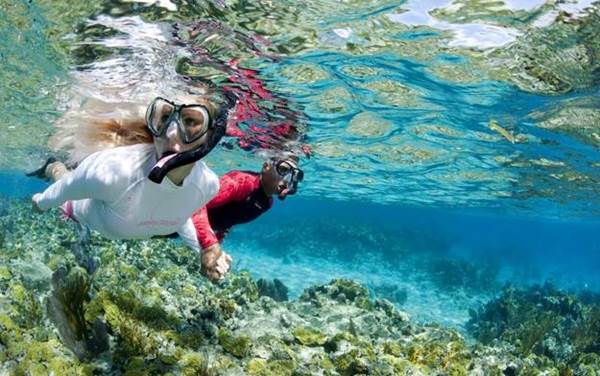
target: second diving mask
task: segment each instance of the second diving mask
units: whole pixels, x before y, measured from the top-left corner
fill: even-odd
[[[299,181],[303,181],[304,173],[297,165],[294,160],[279,160],[274,165],[276,171],[280,177],[286,181],[288,188],[288,194],[292,194],[296,193]]]

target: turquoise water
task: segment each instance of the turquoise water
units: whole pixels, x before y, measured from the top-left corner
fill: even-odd
[[[265,88],[297,113],[303,142],[312,148],[312,156],[303,160],[306,177],[299,194],[256,223],[237,229],[225,244],[246,268],[257,271],[248,260],[256,251],[248,239],[258,239],[283,217],[288,221],[326,222],[332,227],[323,242],[336,242],[336,225],[371,229],[357,232],[356,239],[383,231],[390,235],[368,252],[386,254],[397,240],[392,234],[416,232],[422,238],[410,253],[437,251],[471,260],[482,254],[523,269],[532,268],[539,277],[560,274],[574,286],[597,286],[592,259],[599,246],[593,234],[599,229],[598,150],[577,132],[544,126],[554,113],[582,101],[586,108],[597,109],[598,86],[551,95],[526,91],[509,80],[498,80],[483,71],[477,57],[456,48],[440,48],[435,45],[461,45],[479,41],[490,50],[505,48],[515,38],[486,40],[500,30],[473,33],[471,42],[465,42],[461,33],[440,40],[444,30],[478,24],[448,23],[438,29],[421,27],[423,15],[446,3],[417,5],[402,2],[352,8],[346,17],[327,7],[321,20],[314,13],[310,22],[321,26],[314,46],[302,44],[306,37],[297,37],[298,50],[287,51],[294,43],[259,26],[247,26],[241,8],[229,15],[208,9],[221,27],[205,29],[223,43],[200,42],[209,53],[203,63],[227,62],[229,58],[242,57],[244,66],[255,69]],[[169,4],[141,5],[109,3],[86,22],[82,17],[74,33],[65,33],[57,39],[47,32],[62,22],[45,18],[54,12],[47,5],[23,2],[3,10],[3,105],[5,142],[1,147],[4,195],[26,197],[41,188],[38,182],[25,182],[17,176],[38,163],[48,151],[44,145],[52,129],[52,122],[84,97],[113,101],[134,97],[148,87],[160,91],[175,76],[174,63],[188,54],[168,43],[168,24],[160,21],[172,15],[195,20],[186,12],[169,12]],[[236,139],[228,140],[234,149],[217,150],[208,160],[220,174],[234,167],[257,168],[264,150],[245,150],[235,147]],[[365,24],[401,19],[399,25],[382,25],[381,43],[390,47],[375,49],[376,37],[369,41],[361,30]],[[288,252],[262,241],[259,253],[279,256],[267,263],[275,263]],[[199,64],[200,74],[221,82],[230,71],[222,67],[208,71]],[[338,251],[351,261],[360,252],[350,244]],[[292,236],[295,246],[302,250],[304,241],[312,237],[310,233]],[[342,206],[342,216],[331,221],[329,204]],[[304,278],[287,279],[298,294]],[[269,100],[260,100],[268,117],[262,120],[269,121]],[[273,16],[285,24],[285,14],[276,11]],[[360,218],[360,225],[345,221],[347,216]],[[542,235],[560,233],[560,241]],[[261,20],[251,12],[245,15],[252,20]],[[238,34],[227,34],[227,28],[238,29]],[[285,228],[277,226],[278,233],[285,237]],[[518,33],[507,26],[504,34]],[[295,33],[303,33],[302,27],[290,29]],[[269,41],[254,38],[262,33]],[[393,283],[395,277],[390,275],[386,283]],[[323,4],[314,3],[315,12]],[[21,27],[8,27],[14,21]]]
[[[372,297],[388,299],[418,322],[437,322],[463,331],[471,313],[497,295],[505,284],[527,286],[548,281],[567,291],[600,292],[600,85],[600,52],[594,32],[600,30],[599,6],[586,1],[571,2],[507,1],[500,9],[484,2],[439,1],[321,2],[280,2],[112,1],[81,3],[0,0],[0,111],[2,115],[0,151],[0,196],[10,202],[27,199],[47,184],[22,176],[52,153],[47,141],[56,129],[54,125],[96,100],[111,104],[142,99],[147,92],[170,93],[181,74],[212,81],[219,86],[232,86],[256,102],[258,112],[238,125],[252,136],[270,135],[270,126],[289,120],[298,126],[298,135],[284,145],[296,151],[304,144],[312,150],[300,160],[306,176],[296,197],[291,197],[251,224],[236,227],[222,245],[234,256],[234,271],[248,270],[255,278],[278,278],[288,287],[291,298],[298,298],[308,286],[326,283],[333,278],[350,278],[366,284]],[[233,169],[258,169],[269,148],[244,146],[231,136],[206,159],[219,175]],[[199,36],[190,40],[184,33],[190,25],[197,25]],[[270,95],[259,98],[256,83]],[[236,64],[253,72],[244,77]]]

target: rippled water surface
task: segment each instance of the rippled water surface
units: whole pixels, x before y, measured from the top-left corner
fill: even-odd
[[[4,2],[2,11],[3,125],[6,141],[2,145],[0,162],[4,168],[29,168],[42,158],[54,119],[90,98],[113,102],[138,98],[150,90],[166,91],[176,75],[184,73],[227,83],[234,75],[230,62],[238,58],[238,66],[251,69],[273,97],[253,98],[267,115],[276,98],[295,111],[302,142],[313,148],[311,158],[303,163],[308,173],[302,196],[346,200],[350,199],[403,205],[492,207],[546,217],[598,216],[598,107],[595,74],[575,80],[570,75],[594,69],[598,51],[585,42],[568,44],[560,38],[565,56],[525,55],[526,48],[551,50],[555,47],[532,45],[545,32],[551,45],[560,23],[547,21],[562,11],[571,23],[588,21],[597,27],[597,9],[586,2],[553,5],[535,1],[501,6],[445,1],[411,2],[310,2],[302,6],[292,2],[213,2],[110,2],[70,6],[52,2]],[[196,21],[207,22],[193,42],[194,50],[174,43],[172,24],[179,21],[180,36]],[[256,150],[237,148],[222,153],[230,165],[254,166]],[[257,116],[240,123],[242,128],[255,124],[268,131],[273,119]],[[551,59],[563,59],[562,69],[571,68],[574,72],[552,72],[555,76],[547,78],[542,69],[552,69]],[[588,57],[568,60],[570,50],[587,49]],[[518,66],[527,58],[541,67]],[[242,80],[240,87],[250,92],[252,87]]]

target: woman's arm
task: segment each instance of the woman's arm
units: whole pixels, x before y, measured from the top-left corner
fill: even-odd
[[[100,157],[96,155],[92,155],[83,161],[76,169],[65,175],[49,187],[42,193],[38,193],[33,196],[33,201],[40,210],[47,210],[54,207],[58,207],[68,200],[76,200],[88,198],[109,201],[119,192],[121,179],[119,179],[120,171],[111,167],[112,163],[107,163],[103,164]]]

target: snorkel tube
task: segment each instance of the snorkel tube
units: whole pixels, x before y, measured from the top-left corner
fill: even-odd
[[[296,193],[297,192],[298,184],[301,179],[299,179],[299,175],[300,173],[299,169],[294,169],[290,175],[290,178],[288,184],[288,195],[292,195]]]
[[[282,176],[277,167],[276,168],[277,173],[281,176],[282,180],[286,183],[286,188],[278,194],[278,198],[281,200],[285,199],[287,195],[294,195],[297,191],[299,182],[303,180],[304,173],[298,166],[297,161],[294,157],[293,159],[289,159],[283,160],[287,164],[291,165],[291,170],[287,173]],[[277,162],[271,162],[278,165],[281,161]]]
[[[169,153],[159,156],[159,160],[151,170],[148,176],[150,180],[160,185],[167,174],[172,170],[178,167],[197,162],[209,153],[219,142],[224,135],[226,130],[226,125],[228,112],[235,104],[236,98],[232,93],[225,91],[224,96],[226,99],[226,104],[222,105],[210,129],[207,134],[209,136],[205,142],[195,149],[180,153]]]

